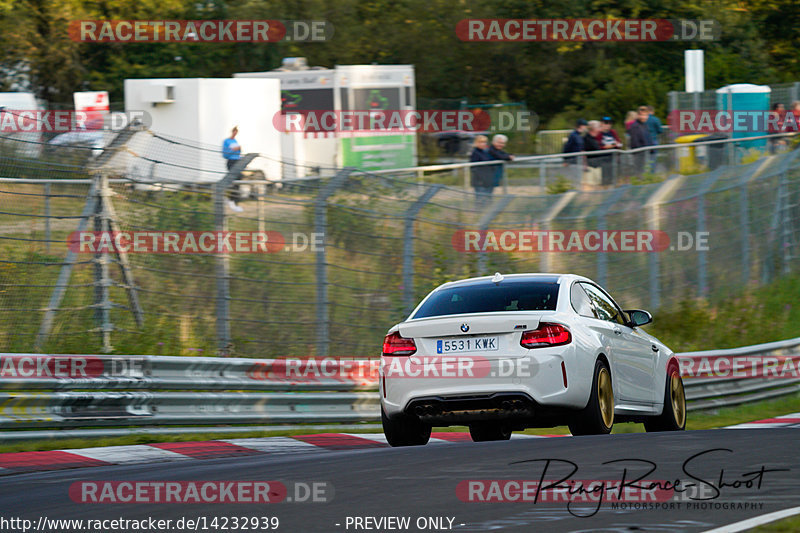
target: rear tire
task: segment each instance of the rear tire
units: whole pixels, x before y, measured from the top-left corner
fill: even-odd
[[[686,413],[685,392],[681,376],[677,367],[673,365],[668,372],[665,386],[664,405],[661,415],[650,418],[644,422],[646,432],[677,431],[685,430],[686,422],[687,418]]]
[[[393,447],[423,445],[427,444],[430,438],[431,431],[431,427],[420,422],[417,418],[404,414],[390,419],[381,408],[383,431],[389,445]]]
[[[614,418],[614,401],[611,377],[608,367],[602,360],[596,360],[594,374],[590,396],[588,404],[581,412],[577,414],[568,425],[573,436],[586,435],[609,434],[612,430]]]
[[[509,440],[512,432],[511,427],[505,424],[498,422],[482,422],[469,425],[469,431],[473,442],[479,442],[494,441]]]

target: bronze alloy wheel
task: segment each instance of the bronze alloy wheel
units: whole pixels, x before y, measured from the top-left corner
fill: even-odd
[[[670,378],[670,396],[675,422],[678,427],[682,427],[685,425],[686,413],[685,394],[682,380],[677,372],[672,372]]]
[[[606,367],[602,367],[598,375],[597,386],[598,388],[597,393],[602,420],[606,427],[610,428],[613,424],[614,418],[614,401],[610,375]],[[681,387],[681,395],[684,393]]]

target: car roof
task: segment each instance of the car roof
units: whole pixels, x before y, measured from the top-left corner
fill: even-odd
[[[586,281],[594,283],[591,279],[575,274],[549,273],[518,273],[514,274],[502,274],[502,280],[529,281],[535,281],[547,283],[559,283],[572,280],[577,280]],[[477,285],[493,281],[498,274],[491,276],[485,276],[469,278],[448,282],[437,287],[437,289],[468,285]]]

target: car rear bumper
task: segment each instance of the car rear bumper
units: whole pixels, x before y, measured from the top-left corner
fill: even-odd
[[[403,413],[425,418],[432,423],[447,422],[454,424],[472,419],[528,417],[535,411],[541,412],[546,408],[582,408],[587,401],[583,387],[565,385],[564,372],[568,373],[575,368],[573,347],[554,347],[537,350],[533,355],[488,361],[491,369],[473,376],[441,377],[418,377],[383,375],[382,369],[381,388],[381,399],[385,414],[390,417]]]

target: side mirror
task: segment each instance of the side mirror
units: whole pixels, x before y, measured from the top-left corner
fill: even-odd
[[[625,311],[630,318],[630,325],[636,327],[640,326],[645,325],[653,321],[652,315],[648,311],[635,309],[633,310],[627,310]]]

